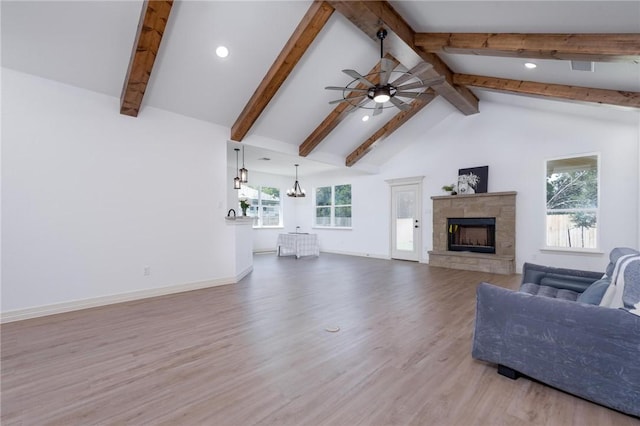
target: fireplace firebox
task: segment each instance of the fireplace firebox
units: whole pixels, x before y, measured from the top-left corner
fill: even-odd
[[[495,240],[495,230],[496,218],[447,218],[448,248],[449,251],[461,251],[483,253],[496,253]]]

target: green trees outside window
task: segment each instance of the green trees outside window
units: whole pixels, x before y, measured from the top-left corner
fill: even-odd
[[[598,211],[599,160],[596,154],[587,156],[573,157],[551,160],[547,160],[546,175],[546,247],[594,249],[598,247],[597,237]]]
[[[266,186],[255,186],[243,185],[239,192],[239,201],[244,200],[250,205],[247,211],[247,216],[254,218],[253,227],[278,227],[282,226],[282,215],[280,193],[280,189]]]
[[[340,185],[321,187],[316,188],[315,193],[315,215],[314,226],[329,227],[350,228],[352,224],[351,199],[351,184]]]

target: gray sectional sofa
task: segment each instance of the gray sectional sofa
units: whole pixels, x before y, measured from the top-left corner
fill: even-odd
[[[581,271],[525,264],[523,268],[523,279],[519,292],[484,283],[478,285],[476,315],[472,354],[475,359],[497,364],[500,373],[512,378],[524,375],[577,396],[631,415],[640,416],[640,316],[630,300],[638,301],[640,291],[640,253],[630,248],[615,248],[610,255],[610,263],[605,273]],[[599,306],[604,293],[611,286],[612,274],[619,288],[624,288],[624,306],[617,308]],[[625,268],[615,266],[627,258]]]

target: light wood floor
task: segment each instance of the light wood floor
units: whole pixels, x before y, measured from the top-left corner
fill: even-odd
[[[522,378],[512,381],[497,374],[495,367],[472,359],[470,353],[475,304],[475,287],[481,280],[516,289],[521,277],[449,270],[415,263],[323,254],[318,258],[297,259],[269,254],[255,256],[254,272],[237,284],[2,325],[2,348],[1,420],[3,425],[177,424],[184,425],[360,425],[414,424],[419,425],[640,425],[639,420]],[[337,334],[324,331],[330,324],[341,327]]]

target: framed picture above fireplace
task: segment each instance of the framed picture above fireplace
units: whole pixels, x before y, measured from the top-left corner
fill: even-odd
[[[458,174],[458,179],[457,192],[462,195],[466,194],[483,193],[487,193],[488,175],[488,166],[459,169]]]

